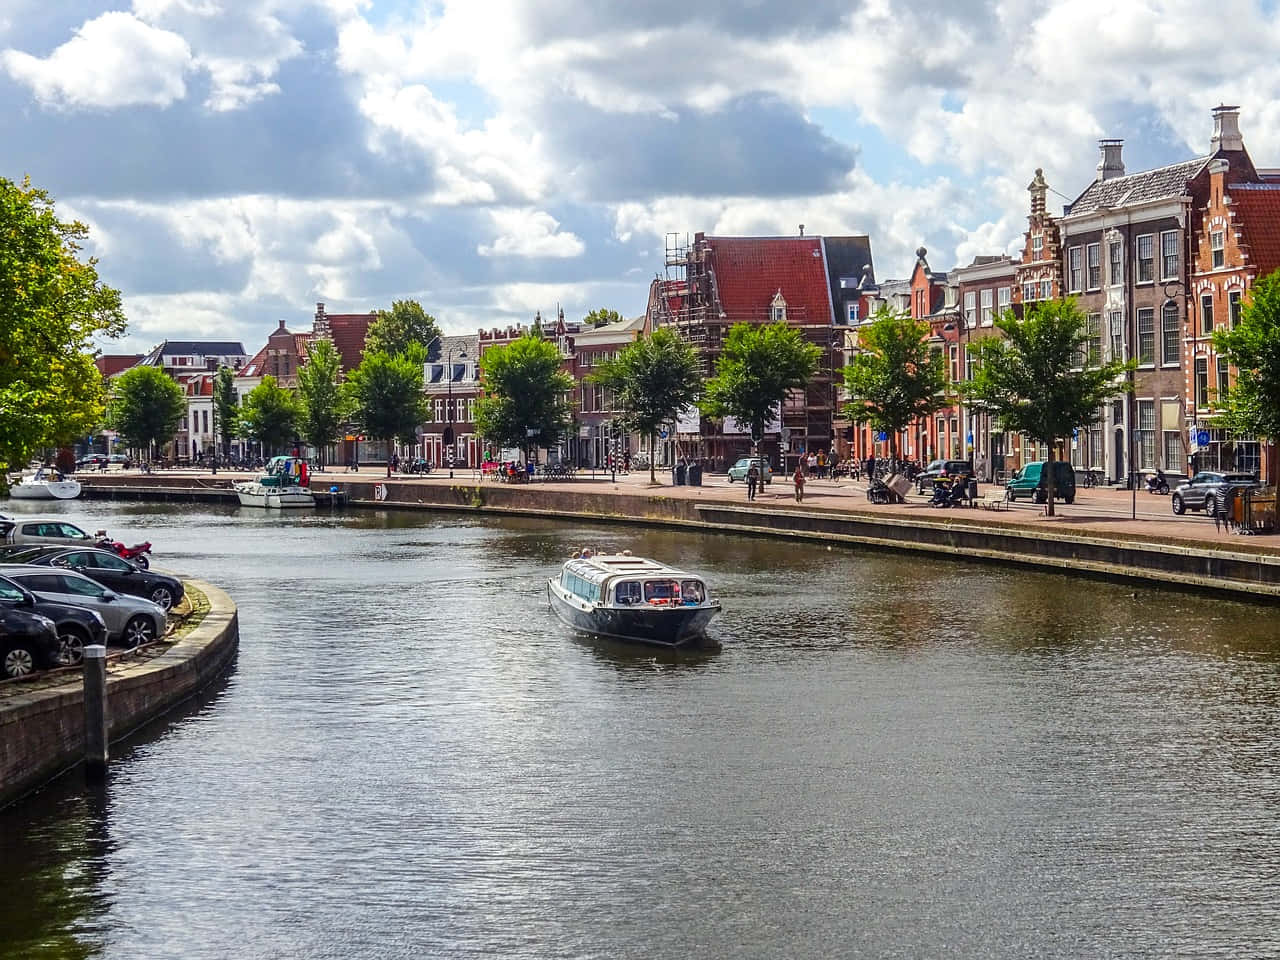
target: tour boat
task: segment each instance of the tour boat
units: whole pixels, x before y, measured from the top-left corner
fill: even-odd
[[[547,587],[550,604],[559,618],[571,627],[588,633],[620,640],[669,647],[695,646],[704,640],[707,624],[721,611],[720,601],[711,599],[702,578],[649,559],[623,554],[594,554],[586,551],[565,563],[559,576],[549,579]]]
[[[46,500],[53,499],[74,499],[81,494],[81,486],[78,481],[64,477],[59,471],[41,467],[33,475],[19,480],[10,486],[10,496],[16,499]]]
[[[309,472],[307,463],[303,459],[280,456],[272,459],[267,465],[265,473],[255,480],[235,483],[233,487],[242,505],[277,509],[300,508],[314,508],[316,501],[308,486]]]

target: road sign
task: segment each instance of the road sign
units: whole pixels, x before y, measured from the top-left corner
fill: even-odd
[[[1210,441],[1210,433],[1206,430],[1199,430],[1196,435],[1196,443],[1198,447],[1205,447],[1209,445]]]
[[[665,429],[661,429],[659,432],[659,437],[664,440],[669,437],[669,431]]]
[[[887,433],[881,431],[876,433],[876,442],[887,442]]]

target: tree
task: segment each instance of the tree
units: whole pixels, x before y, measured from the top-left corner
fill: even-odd
[[[731,327],[716,365],[716,372],[706,383],[701,409],[709,416],[718,417],[730,416],[750,426],[754,443],[758,444],[763,437],[765,427],[789,391],[805,387],[816,371],[821,354],[820,348],[805,341],[800,330],[780,322],[767,325],[739,323]]]
[[[660,428],[675,419],[680,412],[695,402],[703,388],[701,364],[696,351],[671,328],[663,327],[623,348],[616,359],[604,362],[588,379],[614,391],[614,406],[624,412],[625,420],[635,429],[650,436],[650,465],[651,483],[656,483],[655,462],[656,437]]]
[[[1118,360],[1105,362],[1091,353],[1087,319],[1073,298],[1041,302],[1029,307],[1023,319],[1007,311],[993,323],[1006,339],[985,338],[980,344],[969,343],[969,351],[981,361],[972,380],[964,389],[965,395],[990,410],[1001,429],[1018,432],[1048,448],[1047,513],[1054,516],[1054,464],[1056,444],[1070,437],[1074,430],[1099,422],[1103,405],[1130,389],[1120,378],[1133,366]]]
[[[858,332],[858,352],[844,370],[845,386],[850,398],[844,412],[854,422],[868,424],[889,436],[891,458],[898,459],[898,436],[914,421],[929,416],[948,405],[944,360],[941,353],[928,346],[929,325],[902,312],[882,306],[868,325]]]
[[[393,355],[403,353],[412,342],[428,348],[432,359],[438,355],[441,332],[436,319],[425,311],[420,304],[413,300],[393,301],[390,310],[378,311],[378,317],[370,326],[365,342],[364,356],[381,352]]]
[[[126,324],[119,292],[100,283],[94,257],[82,261],[78,255],[89,231],[82,223],[58,221],[51,197],[25,180],[19,185],[0,177],[0,466],[24,464],[37,449],[62,444],[97,427],[103,419],[105,394],[103,381],[93,363],[95,340],[121,335]]]
[[[300,403],[300,430],[302,437],[322,458],[325,447],[337,441],[340,426],[345,416],[345,399],[339,386],[340,358],[332,342],[326,338],[311,342],[306,362],[298,371],[298,396]]]
[[[618,311],[606,308],[598,308],[587,313],[582,322],[593,327],[597,327],[623,320],[621,315]]]
[[[1213,337],[1214,345],[1220,356],[1239,369],[1236,381],[1218,401],[1225,411],[1224,424],[1235,435],[1252,436],[1269,440],[1274,446],[1280,439],[1280,270],[1256,281],[1251,288],[1249,301],[1244,305],[1238,327],[1217,330]],[[1273,483],[1277,473],[1274,460],[1267,470]]]
[[[229,458],[231,441],[237,430],[238,410],[234,389],[234,370],[224,366],[219,368],[213,386],[213,402],[214,416],[217,424],[216,435],[221,444],[223,458]]]
[[[280,387],[273,376],[264,376],[260,384],[252,390],[243,398],[237,418],[242,435],[261,443],[266,451],[272,453],[291,444],[297,435],[301,410],[298,401],[292,392]]]
[[[388,442],[387,477],[391,476],[391,445],[393,441],[409,442],[415,438],[416,429],[427,417],[422,365],[406,355],[392,355],[382,351],[366,352],[360,366],[349,373],[343,388],[356,418],[368,436]]]
[[[549,447],[560,439],[570,422],[570,406],[565,397],[575,386],[572,377],[561,370],[562,358],[556,344],[541,339],[532,332],[505,345],[490,348],[483,353],[480,363],[482,395],[477,404],[476,423],[481,435],[501,446],[524,447],[532,440]]]
[[[138,366],[125,371],[113,379],[111,400],[107,412],[107,424],[135,446],[153,454],[153,445],[161,447],[172,439],[187,410],[186,397],[182,387],[158,367]]]

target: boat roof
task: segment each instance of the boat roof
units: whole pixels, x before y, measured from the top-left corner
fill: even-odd
[[[655,575],[678,577],[694,576],[681,570],[651,559],[620,553],[618,554],[597,554],[585,559],[572,559],[566,562],[565,568],[580,576],[598,582],[611,577],[630,575],[642,576]]]

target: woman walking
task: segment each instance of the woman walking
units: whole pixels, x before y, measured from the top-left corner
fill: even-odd
[[[798,464],[793,477],[793,481],[795,488],[795,499],[798,503],[803,501],[804,489],[806,479],[803,467]]]

